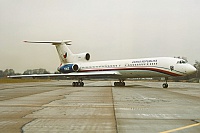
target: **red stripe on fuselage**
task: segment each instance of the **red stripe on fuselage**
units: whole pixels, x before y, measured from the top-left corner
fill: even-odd
[[[80,72],[85,72],[100,71],[107,71],[122,70],[144,70],[153,71],[165,74],[172,76],[183,76],[183,75],[175,73],[171,71],[164,70],[159,68],[150,68],[146,67],[148,68],[142,67],[138,67],[132,68],[129,67],[125,68],[111,68],[97,69],[92,69],[80,70]]]

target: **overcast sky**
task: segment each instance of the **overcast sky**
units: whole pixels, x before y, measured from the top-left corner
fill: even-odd
[[[72,44],[70,48],[74,53],[89,52],[91,55],[91,61],[99,60],[122,59],[141,58],[145,57],[176,56],[183,56],[188,58],[189,62],[193,64],[196,60],[200,61],[200,0],[0,0],[0,70],[4,70],[7,68],[12,68],[17,72],[22,72],[28,69],[40,68],[44,68],[51,72],[55,72],[60,63],[55,47],[51,45],[43,44],[27,44],[23,43],[23,40],[34,40],[38,41],[55,40],[72,40]]]

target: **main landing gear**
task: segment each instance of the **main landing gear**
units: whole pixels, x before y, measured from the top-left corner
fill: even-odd
[[[78,82],[73,82],[72,85],[74,87],[83,87],[84,86],[84,82],[82,82],[82,79],[79,79]]]
[[[114,82],[114,86],[125,86],[125,84],[124,80],[119,80],[119,82]]]
[[[166,83],[163,83],[162,87],[164,88],[168,88],[168,86],[167,82],[168,78],[166,76],[165,81],[166,79]]]

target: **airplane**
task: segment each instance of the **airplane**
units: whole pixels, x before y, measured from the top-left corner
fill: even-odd
[[[118,79],[120,82],[114,82],[114,86],[126,86],[124,81],[128,78],[147,78],[160,77],[164,77],[166,82],[161,86],[164,88],[168,88],[168,82],[167,84],[168,77],[186,76],[194,73],[197,71],[196,68],[183,59],[172,57],[163,57],[147,58],[133,59],[117,60],[99,61],[89,62],[91,56],[88,52],[77,54],[73,54],[67,45],[71,45],[71,40],[66,40],[64,41],[23,41],[29,43],[51,44],[55,46],[61,63],[57,70],[61,73],[55,74],[43,74],[23,75],[19,75],[7,76],[10,78],[34,77],[56,77],[63,76],[78,80],[78,82],[73,82],[71,86],[78,87],[83,87],[84,85],[83,79],[93,79],[91,78],[104,79],[106,78],[111,79]]]

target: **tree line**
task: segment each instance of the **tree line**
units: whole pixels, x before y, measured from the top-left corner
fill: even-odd
[[[4,70],[0,70],[0,77],[4,77],[14,75],[24,75],[39,74],[50,74],[50,72],[45,69],[41,68],[39,69],[29,69],[25,71],[21,74],[22,73],[15,73],[14,69],[7,69],[3,71]]]
[[[194,67],[197,69],[196,77],[200,78],[200,62],[199,61],[195,61]]]

